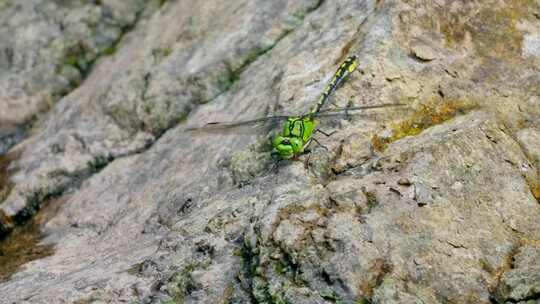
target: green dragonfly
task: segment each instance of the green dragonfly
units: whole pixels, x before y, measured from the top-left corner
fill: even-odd
[[[343,82],[351,73],[355,71],[358,65],[358,57],[354,55],[347,58],[339,67],[330,81],[326,86],[318,101],[308,113],[302,115],[292,116],[281,115],[264,117],[251,120],[232,122],[211,122],[202,127],[194,127],[185,129],[188,131],[221,132],[243,126],[250,126],[264,124],[273,124],[279,122],[285,121],[281,133],[275,136],[272,142],[273,152],[283,159],[290,159],[298,156],[305,152],[312,140],[317,141],[313,136],[315,132],[319,132],[328,136],[330,135],[317,129],[320,118],[348,115],[349,111],[370,109],[388,107],[403,106],[403,104],[384,104],[321,110],[332,94]]]

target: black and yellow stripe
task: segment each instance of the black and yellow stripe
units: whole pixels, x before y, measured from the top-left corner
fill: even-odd
[[[357,55],[352,55],[345,60],[340,66],[330,81],[325,88],[316,105],[311,109],[310,114],[314,114],[320,111],[323,106],[328,99],[331,95],[339,86],[344,79],[351,73],[356,70],[358,64]]]

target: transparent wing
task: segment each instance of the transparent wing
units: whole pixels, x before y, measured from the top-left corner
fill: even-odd
[[[199,127],[189,127],[184,130],[191,132],[218,133],[255,133],[261,129],[269,129],[274,127],[289,117],[290,116],[280,115],[278,116],[272,116],[259,118],[251,120],[238,121],[232,122],[210,122],[203,126]]]
[[[393,107],[402,107],[407,105],[401,104],[381,104],[377,105],[325,109],[317,113],[301,115],[282,115],[265,117],[249,120],[230,122],[211,122],[199,127],[188,127],[184,131],[193,132],[211,133],[222,134],[232,133],[243,134],[255,134],[260,131],[275,128],[281,123],[291,117],[306,117],[310,115],[320,119],[335,117],[349,116],[366,115],[364,112],[358,113],[357,111],[380,108]]]
[[[405,107],[408,105],[396,103],[394,104],[387,104],[369,105],[365,106],[347,107],[341,107],[333,108],[322,110],[317,113],[314,113],[313,116],[318,118],[327,117],[347,116],[349,115],[353,116],[358,115],[365,115],[364,111],[359,113],[356,111],[361,111],[365,110],[381,108],[398,107]],[[303,116],[308,116],[311,114],[307,114]]]

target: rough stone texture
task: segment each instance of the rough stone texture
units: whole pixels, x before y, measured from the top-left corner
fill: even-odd
[[[39,1],[0,1],[0,51],[0,86],[0,152],[9,151],[0,161],[0,233],[27,222],[50,197],[61,196],[65,202],[54,217],[43,226],[43,245],[54,245],[54,254],[27,263],[0,286],[4,303],[426,303],[530,303],[540,300],[540,217],[539,146],[540,98],[539,3],[527,1],[266,1],[262,0],[200,1],[119,1],[75,2]],[[353,52],[360,56],[360,68],[332,99],[338,106],[399,102],[409,105],[409,109],[389,109],[322,122],[321,128],[334,135],[318,139],[326,149],[312,145],[310,155],[275,164],[269,154],[269,131],[251,129],[229,134],[186,133],[185,128],[211,121],[239,120],[279,113],[301,113],[309,109],[340,61]],[[14,140],[15,130],[26,130]],[[77,45],[75,59],[70,51]]]
[[[502,276],[499,288],[499,292],[508,299],[515,301],[524,299],[528,299],[532,300],[537,299],[540,293],[540,251],[537,244],[531,243],[533,244],[524,243],[517,251],[515,255],[512,258],[511,264],[511,269],[504,273]]]
[[[0,37],[0,122],[5,123],[19,124],[27,122],[34,116],[49,107],[61,96],[66,94],[82,81],[83,75],[88,71],[91,63],[104,53],[111,52],[117,40],[121,37],[123,29],[133,24],[142,5],[137,0],[123,1],[102,1],[87,3],[83,1],[19,1],[5,0],[0,3],[0,18],[1,22]]]

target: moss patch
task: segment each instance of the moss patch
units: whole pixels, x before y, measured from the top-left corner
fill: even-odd
[[[324,299],[332,303],[340,304],[344,304],[345,303],[342,299],[334,290],[328,288],[319,292],[319,295]]]
[[[292,16],[296,18],[300,21],[303,21],[308,14],[316,10],[323,4],[324,0],[316,0],[318,1],[313,1],[309,6],[303,9],[300,9],[292,13]]]
[[[156,61],[158,63],[169,56],[172,52],[173,51],[171,47],[165,47],[161,48],[155,48],[151,50],[152,55]]]
[[[268,279],[262,269],[261,260],[261,249],[258,247],[252,248],[245,240],[242,249],[241,247],[242,275],[249,283],[249,292],[253,303],[280,304],[287,304],[290,302],[285,298],[284,291],[287,289],[286,286],[276,289],[271,288]],[[276,273],[281,275],[291,271],[295,271],[298,266],[291,262],[289,257],[285,255],[284,260],[278,262],[276,266]]]
[[[190,294],[195,290],[200,288],[194,280],[192,276],[193,271],[200,269],[205,269],[208,267],[208,263],[200,262],[192,262],[183,267],[180,271],[172,275],[167,286],[168,292],[171,298],[161,302],[164,303],[183,303],[186,296]]]
[[[230,89],[234,83],[240,79],[240,76],[248,66],[254,62],[261,56],[265,54],[269,51],[276,45],[278,41],[282,39],[289,32],[285,32],[282,36],[279,37],[276,41],[258,46],[257,46],[250,50],[245,54],[241,64],[239,67],[232,67],[228,66],[225,72],[217,77],[217,86],[220,92],[224,92]]]
[[[79,42],[68,48],[65,55],[63,63],[67,65],[71,66],[77,69],[82,75],[86,75],[86,73],[90,66],[93,62],[95,58],[95,55],[85,48],[83,44]]]
[[[476,103],[470,101],[460,100],[443,100],[440,98],[434,98],[425,103],[412,114],[409,118],[390,125],[390,129],[393,134],[389,137],[381,137],[377,135],[373,135],[371,142],[374,149],[381,152],[385,150],[388,144],[404,137],[417,135],[429,127],[443,123],[451,119],[460,114],[463,114],[475,108],[476,107]]]
[[[523,0],[503,1],[501,5],[486,5],[480,4],[481,10],[478,9],[474,2],[466,3],[456,10],[449,10],[445,7],[433,7],[434,13],[429,16],[425,16],[420,23],[424,28],[429,29],[438,28],[440,32],[443,36],[448,47],[455,48],[461,46],[469,35],[479,55],[506,60],[511,60],[521,57],[521,49],[523,38],[523,33],[517,28],[520,21],[528,16],[534,5],[531,1]]]
[[[369,213],[370,212],[372,208],[376,207],[379,203],[375,192],[366,190],[365,187],[362,187],[362,191],[366,197],[367,201],[367,204],[368,208],[367,213]]]
[[[52,200],[60,196],[64,193],[66,186],[64,185],[54,185],[56,186],[47,187],[36,191],[32,193],[26,197],[26,206],[20,211],[12,218],[13,222],[17,225],[22,225],[24,224],[35,216],[41,208],[42,206],[46,206],[48,201]]]
[[[114,159],[110,156],[99,156],[92,159],[94,160],[88,161],[87,166],[90,174],[94,174],[100,171],[109,163]]]

